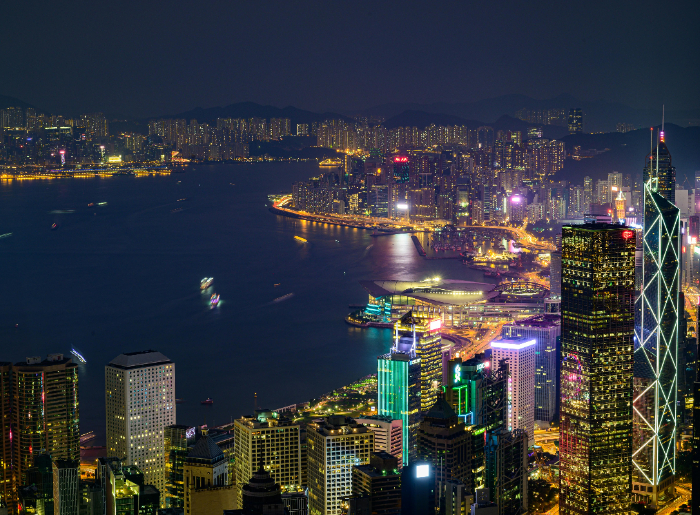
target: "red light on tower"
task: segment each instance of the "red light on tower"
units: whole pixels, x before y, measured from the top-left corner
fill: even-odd
[[[628,239],[634,236],[634,232],[630,230],[626,230],[622,232],[622,236],[624,239]]]

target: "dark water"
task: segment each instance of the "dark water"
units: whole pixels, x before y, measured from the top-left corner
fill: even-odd
[[[343,323],[349,304],[364,304],[368,297],[357,281],[372,278],[423,278],[435,275],[459,279],[482,280],[481,274],[466,268],[456,260],[424,260],[418,256],[408,234],[373,238],[368,231],[310,223],[275,216],[266,209],[267,194],[291,190],[291,182],[319,173],[315,164],[272,164],[198,166],[196,170],[164,177],[124,177],[0,183],[0,232],[13,234],[0,240],[0,360],[11,361],[78,348],[89,362],[80,371],[81,430],[104,435],[104,365],[120,353],[148,349],[160,350],[176,363],[176,396],[186,401],[176,407],[178,424],[221,424],[252,410],[256,391],[259,405],[273,408],[307,400],[376,370],[376,356],[389,350],[391,331],[353,328]],[[214,290],[222,296],[219,308],[209,310],[208,295],[200,294],[199,281],[203,276],[214,276]],[[208,396],[216,401],[210,408],[199,403]],[[291,292],[295,295],[278,303],[272,301]],[[309,241],[304,244],[292,238],[296,233]],[[86,207],[90,203],[107,202],[105,206]],[[76,210],[72,213],[51,213],[57,210]]]

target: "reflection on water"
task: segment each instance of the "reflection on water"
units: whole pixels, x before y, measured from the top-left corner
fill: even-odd
[[[12,238],[0,238],[0,279],[6,293],[0,299],[0,360],[17,361],[29,356],[80,349],[88,364],[80,367],[81,432],[95,431],[98,441],[104,437],[104,366],[120,353],[155,348],[176,362],[176,396],[185,402],[177,405],[178,424],[221,424],[252,410],[256,391],[259,406],[274,407],[303,402],[376,370],[376,356],[389,350],[391,331],[353,328],[342,321],[350,305],[366,303],[367,295],[357,282],[363,279],[421,278],[436,275],[446,278],[482,280],[482,275],[453,260],[423,260],[417,253],[409,234],[373,237],[369,231],[279,217],[266,210],[267,194],[289,191],[292,182],[313,176],[319,169],[310,163],[267,163],[263,164],[205,166],[174,176],[0,183],[0,234],[12,233]],[[210,297],[200,292],[201,277],[215,277],[220,306],[209,310]],[[204,409],[198,401],[216,396],[216,405]],[[98,210],[87,206],[97,198],[109,203]],[[48,230],[52,223],[61,225],[58,231]],[[295,234],[306,239],[306,244],[294,239]]]

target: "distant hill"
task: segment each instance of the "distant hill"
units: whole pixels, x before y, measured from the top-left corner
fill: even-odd
[[[584,101],[566,94],[548,99],[534,99],[525,95],[512,94],[466,103],[449,103],[443,102],[428,104],[404,103],[390,103],[377,106],[364,110],[361,114],[381,116],[391,118],[405,111],[418,111],[451,115],[474,120],[482,120],[488,124],[504,115],[514,116],[517,111],[523,108],[533,109],[554,108],[562,108],[567,110],[573,107],[581,107],[584,112],[585,131],[590,132],[611,132],[616,130],[617,123],[628,123],[638,127],[649,127],[660,122],[662,106],[654,106],[649,109],[636,109],[621,103],[603,100],[591,101]],[[700,108],[677,111],[666,110],[666,121],[683,126],[700,121]]]
[[[558,173],[556,178],[570,181],[575,184],[582,184],[584,175],[591,176],[594,180],[606,178],[609,172],[616,171],[631,175],[633,180],[640,180],[646,156],[650,150],[650,129],[640,129],[626,133],[584,134],[569,135],[563,138],[568,152],[578,144],[584,149],[610,150],[594,157],[577,161],[567,159],[563,170]],[[700,169],[700,127],[691,127],[685,128],[666,123],[666,142],[672,157],[672,163],[676,167],[677,183],[693,189],[695,172]]]
[[[9,107],[19,107],[23,109],[30,108],[37,109],[38,112],[43,112],[32,105],[19,99],[10,96],[0,95],[0,110]]]
[[[262,105],[252,102],[241,102],[222,107],[204,108],[198,108],[171,116],[163,116],[159,118],[183,118],[188,120],[195,119],[199,122],[211,122],[219,118],[249,118],[254,117],[267,118],[290,118],[292,126],[292,132],[296,131],[296,124],[303,123],[321,122],[328,119],[343,119],[351,123],[351,119],[343,115],[335,113],[315,113],[290,106],[282,108],[266,105]]]

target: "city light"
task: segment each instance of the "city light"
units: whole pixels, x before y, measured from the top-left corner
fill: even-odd
[[[491,342],[491,347],[494,348],[506,349],[515,350],[519,350],[536,344],[536,340],[532,339],[524,342],[518,343],[513,343],[503,340],[497,340]]]
[[[416,477],[419,478],[428,477],[429,475],[429,465],[426,464],[416,465]]]

